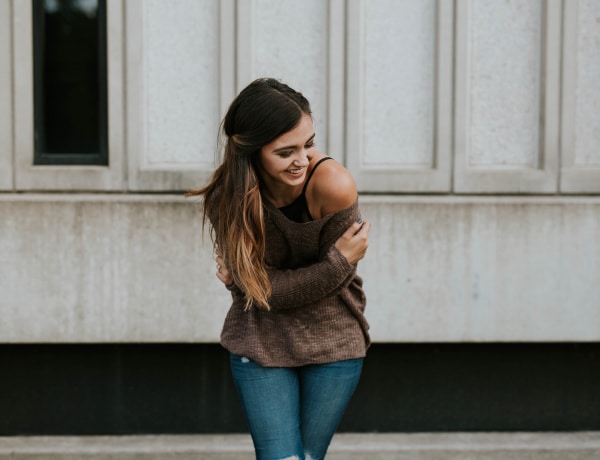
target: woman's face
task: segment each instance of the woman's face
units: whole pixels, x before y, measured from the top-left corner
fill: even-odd
[[[315,134],[311,117],[304,113],[296,127],[280,136],[268,144],[262,147],[259,157],[259,166],[264,183],[271,192],[276,192],[287,186],[295,188],[304,183],[309,162],[315,152],[314,140]]]

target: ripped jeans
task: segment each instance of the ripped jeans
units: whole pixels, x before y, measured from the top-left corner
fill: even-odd
[[[231,353],[230,360],[233,379],[245,413],[254,445],[257,460],[322,460],[349,401],[357,385],[362,369],[363,358],[292,368],[272,368],[262,367],[253,361]]]

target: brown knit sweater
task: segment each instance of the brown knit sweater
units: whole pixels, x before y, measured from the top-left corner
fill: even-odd
[[[370,342],[368,331],[369,327],[363,314],[366,300],[362,287],[362,280],[356,273],[356,268],[335,248],[334,243],[359,216],[358,202],[347,208],[318,220],[301,223],[295,223],[286,217],[273,205],[265,200],[266,247],[266,262],[272,286],[272,295],[269,300],[271,311],[253,307],[245,312],[242,292],[234,285],[229,286],[233,301],[224,323],[221,336],[221,344],[230,352],[247,357],[266,367],[291,367],[364,357]]]

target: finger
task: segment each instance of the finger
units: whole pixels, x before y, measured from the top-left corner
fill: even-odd
[[[371,226],[370,222],[363,220],[360,224],[359,228],[356,231],[353,236],[365,236],[367,235],[369,231]]]
[[[218,265],[217,268],[217,273],[225,277],[230,277],[230,273],[224,265]]]
[[[226,284],[228,284],[228,279],[229,277],[222,273],[217,272],[216,275],[218,279],[222,282]]]
[[[359,222],[357,222],[359,221],[355,222],[344,232],[344,236],[348,238],[350,238],[356,234],[360,229],[364,222],[363,221]]]
[[[372,224],[368,221],[363,221],[363,224],[358,233],[361,233],[366,235],[370,231],[371,225]]]
[[[217,267],[216,276],[220,279],[224,280],[225,279],[232,279],[232,277],[230,273],[224,265],[222,265]]]

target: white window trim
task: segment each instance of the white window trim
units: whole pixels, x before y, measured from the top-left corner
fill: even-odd
[[[159,170],[145,167],[143,150],[145,143],[144,109],[143,66],[143,47],[142,0],[126,0],[125,7],[127,38],[126,50],[127,72],[127,121],[128,183],[127,188],[132,191],[183,191],[200,186],[208,181],[214,170],[214,164],[205,168],[193,168],[187,167]],[[234,0],[220,0],[218,3],[220,20],[219,31],[220,86],[219,90],[220,108],[223,116],[234,95],[235,79],[234,67],[235,51],[235,15]],[[217,137],[217,126],[215,126],[215,140]]]
[[[346,45],[346,25],[345,21],[346,13],[346,8],[344,0],[329,0],[329,38],[328,61],[328,87],[327,91],[328,105],[327,124],[328,128],[327,139],[327,153],[339,159],[340,162],[346,162],[345,135],[345,91]]]
[[[247,84],[254,80],[253,55],[254,38],[253,35],[253,28],[255,21],[254,10],[255,12],[255,2],[251,0],[236,1],[236,27],[237,31],[236,38],[236,48],[237,52],[236,61],[236,94],[240,92]]]
[[[429,169],[408,169],[400,167],[366,167],[361,163],[364,156],[363,110],[364,86],[363,58],[364,50],[364,17],[363,8],[366,4],[366,0],[350,0],[348,4],[348,29],[347,97],[346,122],[347,164],[356,179],[359,190],[363,192],[449,192],[451,185],[452,126],[452,76],[453,22],[453,2],[438,0],[436,7],[436,19],[437,23],[435,56],[436,64],[434,107],[435,113],[435,138],[433,156],[433,167]]]
[[[117,191],[123,189],[123,133],[123,67],[122,50],[123,32],[122,13],[123,5],[122,0],[107,0],[107,32],[108,133],[109,166],[92,166],[34,165],[34,127],[33,70],[32,11],[32,1],[14,0],[12,4],[13,8],[13,57],[14,111],[15,186],[19,190]]]
[[[538,168],[524,169],[519,168],[504,170],[469,169],[467,165],[469,145],[468,132],[470,114],[469,109],[469,40],[470,0],[458,0],[456,15],[455,132],[455,192],[460,193],[556,193],[558,185],[559,114],[560,100],[560,62],[558,50],[560,46],[560,12],[561,0],[547,0],[543,2],[542,43],[542,56],[540,112],[543,124],[540,128],[540,138]]]
[[[12,96],[11,51],[10,47],[12,30],[11,23],[11,1],[0,1],[0,116],[0,190],[13,190],[13,153]]]
[[[563,28],[563,57],[562,68],[563,74],[561,152],[561,175],[560,188],[562,193],[600,193],[600,167],[579,167],[575,166],[576,120],[575,116],[577,105],[576,89],[577,83],[577,52],[579,0],[570,0],[564,3]]]

